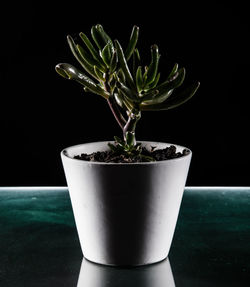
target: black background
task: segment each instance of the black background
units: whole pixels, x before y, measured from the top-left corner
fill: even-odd
[[[244,7],[202,1],[198,4],[165,2],[112,2],[104,1],[100,3],[93,1],[76,3],[64,1],[66,3],[36,4],[12,4],[1,11],[1,95],[0,186],[59,185],[66,185],[59,153],[64,147],[85,142],[110,140],[121,132],[106,103],[102,98],[92,94],[84,94],[81,86],[58,76],[53,68],[60,62],[67,62],[79,66],[70,51],[66,41],[66,35],[70,34],[75,38],[81,30],[90,36],[91,26],[100,23],[113,38],[118,38],[122,44],[126,45],[134,24],[138,25],[140,29],[139,49],[147,64],[150,58],[150,45],[157,43],[161,52],[160,68],[163,78],[176,62],[187,69],[186,85],[194,80],[201,81],[201,88],[191,101],[176,109],[163,112],[144,112],[137,128],[137,139],[161,141],[184,145],[192,149],[193,157],[187,185],[250,185],[249,168],[250,158],[249,121],[249,45],[249,29],[247,16]]]

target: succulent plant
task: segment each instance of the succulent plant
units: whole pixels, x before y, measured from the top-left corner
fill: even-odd
[[[83,85],[85,91],[94,93],[99,95],[106,99],[111,110],[123,133],[123,139],[115,137],[116,145],[109,144],[111,148],[131,154],[140,152],[140,146],[136,143],[135,132],[137,123],[141,117],[141,111],[155,111],[172,109],[184,103],[192,97],[199,87],[200,83],[196,82],[180,92],[176,89],[183,84],[185,76],[185,68],[179,68],[178,64],[175,64],[167,78],[159,84],[160,74],[158,70],[160,56],[158,46],[153,44],[151,47],[151,61],[148,66],[142,66],[139,52],[136,46],[138,40],[139,28],[134,26],[126,49],[123,48],[118,40],[113,41],[100,24],[91,27],[91,40],[82,31],[79,35],[83,45],[77,44],[71,36],[67,36],[67,40],[70,48],[73,54],[84,70],[84,72],[75,67],[70,64],[65,63],[61,63],[56,66],[56,71],[62,76],[67,79],[74,80]]]

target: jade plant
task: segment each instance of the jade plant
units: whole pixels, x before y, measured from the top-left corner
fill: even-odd
[[[168,76],[160,83],[160,74],[158,70],[160,56],[158,46],[153,44],[151,47],[151,60],[149,64],[143,66],[137,46],[139,31],[138,27],[134,26],[129,40],[125,50],[118,40],[112,40],[100,24],[91,27],[91,38],[82,32],[79,34],[81,41],[81,45],[70,36],[66,36],[70,48],[74,56],[82,67],[84,71],[80,70],[72,65],[67,63],[61,63],[56,66],[57,73],[66,79],[75,80],[83,86],[85,92],[91,92],[101,96],[106,100],[117,122],[122,130],[123,138],[115,137],[115,144],[109,144],[110,148],[116,152],[125,153],[129,155],[140,154],[142,149],[140,144],[136,143],[136,139],[135,134],[136,126],[141,117],[141,112],[148,111],[158,111],[171,109],[180,106],[191,98],[197,90],[200,84],[198,81],[180,92],[176,89],[181,86],[185,77],[185,68],[180,68],[176,63]]]

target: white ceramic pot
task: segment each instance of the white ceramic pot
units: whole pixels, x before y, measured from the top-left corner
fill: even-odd
[[[90,153],[109,149],[106,142],[96,142],[73,146],[65,149],[61,153],[62,160],[66,177],[81,246],[84,257],[91,261],[102,264],[120,266],[133,266],[149,264],[161,261],[168,256],[176,224],[190,163],[192,153],[175,159],[156,162],[138,163],[104,163],[90,162],[72,158],[82,153]],[[141,142],[147,147],[155,146],[160,149],[170,145],[165,143],[151,142]],[[184,147],[176,145],[178,151],[182,151]]]

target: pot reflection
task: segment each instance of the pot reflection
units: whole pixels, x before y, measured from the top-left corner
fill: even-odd
[[[106,266],[97,264],[90,262],[83,258],[83,259],[79,276],[78,281],[77,287],[83,287],[87,286],[96,287],[149,287],[175,287],[175,284],[169,260],[168,258],[163,261],[162,262],[150,265],[131,268],[125,268]]]

